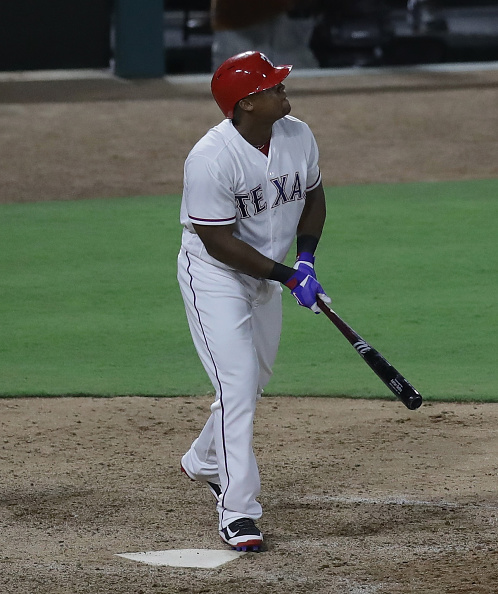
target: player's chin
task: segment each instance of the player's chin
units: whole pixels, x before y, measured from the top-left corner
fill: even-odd
[[[282,115],[288,115],[291,111],[291,106],[288,100],[286,98],[283,102],[282,107],[284,114]]]

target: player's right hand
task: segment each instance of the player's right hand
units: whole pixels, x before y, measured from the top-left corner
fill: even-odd
[[[310,274],[297,269],[295,273],[284,283],[291,291],[291,293],[296,299],[299,305],[306,307],[310,309],[317,314],[321,313],[321,311],[317,304],[317,296],[325,303],[331,303],[331,298],[327,295],[319,282]]]

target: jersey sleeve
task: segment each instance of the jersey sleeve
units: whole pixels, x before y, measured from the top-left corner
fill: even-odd
[[[321,183],[321,175],[318,163],[319,159],[319,150],[313,134],[310,129],[306,126],[309,137],[308,140],[309,151],[307,155],[307,175],[306,190],[310,191],[316,188]]]
[[[220,166],[219,162],[202,155],[189,157],[185,163],[184,182],[184,196],[185,214],[190,224],[213,225],[227,225],[236,222],[236,208],[232,188],[232,184],[227,175]]]

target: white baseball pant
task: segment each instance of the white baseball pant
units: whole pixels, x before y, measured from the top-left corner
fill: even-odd
[[[221,529],[240,517],[258,519],[262,513],[261,505],[256,499],[260,491],[259,471],[253,449],[253,425],[256,403],[269,379],[278,348],[281,330],[281,285],[277,282],[254,278],[207,263],[182,247],[178,259],[178,278],[192,337],[199,356],[215,390],[215,400],[211,407],[211,414],[200,434],[182,460],[182,465],[192,479],[220,483],[222,490],[218,506]]]

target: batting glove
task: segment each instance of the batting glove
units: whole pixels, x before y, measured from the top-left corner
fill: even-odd
[[[310,309],[317,314],[321,313],[321,311],[317,304],[317,296],[325,303],[331,303],[331,299],[324,291],[322,287],[315,277],[310,274],[297,269],[295,273],[291,276],[285,284],[291,291],[291,293],[296,299],[299,305],[306,307]]]
[[[316,279],[316,273],[314,269],[314,263],[315,259],[312,253],[308,252],[303,252],[298,255],[296,261],[294,265],[294,269],[299,270],[304,273],[309,275]]]

